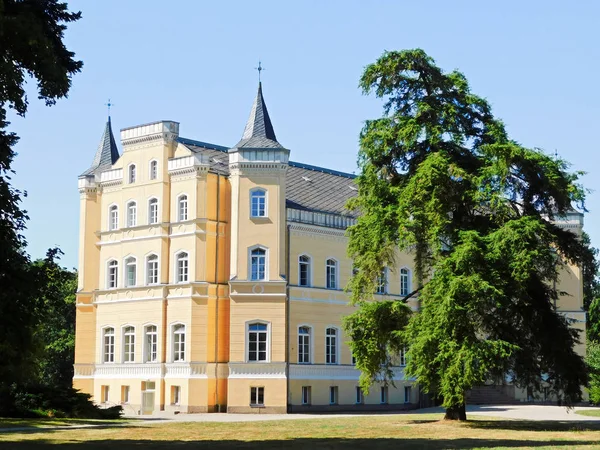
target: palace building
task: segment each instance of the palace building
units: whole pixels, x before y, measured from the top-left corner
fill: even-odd
[[[341,319],[354,310],[344,289],[352,274],[353,264],[347,255],[345,230],[356,218],[344,208],[347,200],[358,194],[353,175],[289,160],[290,152],[276,138],[260,85],[240,142],[230,148],[180,137],[178,122],[163,121],[121,129],[122,155],[118,150],[109,119],[91,167],[79,177],[80,207],[79,264],[74,387],[92,395],[95,402],[108,405],[122,404],[126,414],[151,414],[161,411],[184,412],[282,412],[417,408],[423,398],[414,382],[403,375],[404,354],[399,356],[395,370],[395,386],[374,385],[367,396],[358,387],[359,371],[355,368]],[[569,267],[561,278],[562,295],[558,308],[573,319],[575,327],[585,331],[581,275],[578,267]],[[386,270],[376,298],[400,298],[412,290],[411,256],[399,253],[396,267]],[[581,233],[582,215],[573,212],[560,225]],[[504,385],[500,394],[518,401],[527,399],[527,392]],[[418,298],[410,301],[412,309],[418,310]]]

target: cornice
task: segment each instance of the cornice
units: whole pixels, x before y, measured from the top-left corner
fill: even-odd
[[[131,138],[122,141],[123,147],[133,148],[136,146],[147,144],[154,143],[158,141],[162,141],[166,144],[173,142],[179,135],[173,133],[167,132],[162,133],[158,133]]]
[[[346,230],[342,229],[325,227],[316,225],[306,224],[301,223],[297,222],[287,221],[290,230],[302,234],[309,234],[320,235],[333,236],[341,238],[347,238],[345,234]]]

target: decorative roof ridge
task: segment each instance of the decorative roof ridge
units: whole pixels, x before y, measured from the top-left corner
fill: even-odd
[[[322,167],[293,161],[289,161],[288,165],[291,166],[324,173],[337,176],[353,179],[357,178],[357,175],[326,168]]]
[[[185,145],[191,145],[205,148],[222,152],[227,153],[229,148],[222,146],[191,139],[187,138],[179,137],[175,140]]]

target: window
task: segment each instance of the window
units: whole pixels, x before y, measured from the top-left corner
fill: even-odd
[[[405,386],[404,389],[404,403],[411,403],[411,390],[412,392],[411,386]]]
[[[149,162],[149,176],[150,180],[154,180],[157,179],[158,166],[158,162],[155,160]]]
[[[118,263],[115,259],[108,262],[107,269],[107,289],[113,289],[117,288],[118,284]]]
[[[328,259],[326,262],[326,285],[327,289],[337,289],[337,261],[333,259]]]
[[[380,391],[380,403],[383,404],[387,404],[388,402],[388,387],[386,386],[381,386]]]
[[[356,398],[355,403],[358,404],[362,404],[364,401],[363,393],[361,388],[358,386],[356,386]]]
[[[403,347],[400,352],[399,357],[399,365],[401,366],[405,366],[406,364],[406,347]]]
[[[303,364],[307,364],[311,362],[310,353],[310,334],[311,330],[310,327],[304,326],[299,327],[298,336],[298,363]]]
[[[407,296],[410,292],[410,273],[409,269],[405,268],[401,268],[403,269],[400,269],[400,295],[403,296]]]
[[[128,172],[128,177],[129,183],[135,183],[136,179],[136,168],[135,164],[131,164],[129,167]]]
[[[118,206],[114,205],[109,208],[109,230],[116,230],[119,228],[118,213]]]
[[[264,387],[251,387],[250,390],[250,405],[253,406],[264,406]]]
[[[330,386],[329,391],[329,403],[332,405],[334,405],[338,403],[338,386]]]
[[[158,257],[155,253],[147,257],[146,262],[146,273],[147,279],[146,281],[148,285],[158,284]]]
[[[256,362],[267,361],[267,349],[268,325],[263,323],[253,323],[248,325],[248,362]]]
[[[177,209],[177,218],[179,222],[188,220],[188,200],[187,195],[182,195],[178,198]]]
[[[131,363],[134,362],[135,354],[135,328],[131,326],[126,326],[123,331],[123,346],[124,344],[123,353],[123,361],[127,363],[127,362]]]
[[[128,287],[136,286],[136,277],[137,265],[135,257],[130,257],[125,260],[125,285]]]
[[[326,364],[338,364],[337,337],[337,328],[326,328]]]
[[[302,386],[302,405],[310,405],[311,403],[311,387],[309,386]]]
[[[145,351],[144,362],[151,362],[149,363],[157,362],[157,327],[154,325],[150,325],[145,328],[145,339],[144,343],[145,347]]]
[[[386,294],[387,292],[387,268],[384,268],[378,278],[377,283],[377,294]]]
[[[101,388],[101,403],[108,403],[109,399],[109,386],[107,385],[102,385]]]
[[[181,324],[178,324],[173,327],[173,362],[181,362],[185,361],[185,325]]]
[[[251,272],[250,277],[252,281],[266,280],[266,250],[262,248],[256,248],[251,251]]]
[[[351,364],[354,365],[356,365],[356,358],[354,354],[352,354],[351,360]]]
[[[251,217],[266,217],[266,191],[261,189],[256,189],[251,192]]]
[[[130,391],[130,386],[126,385],[122,385],[121,388],[121,403],[123,404],[127,404],[129,403]]]
[[[180,403],[181,386],[171,386],[171,404],[174,405],[179,405]]]
[[[310,280],[311,274],[310,266],[311,264],[311,258],[306,255],[301,255],[299,258],[299,280],[298,284],[301,286],[310,286],[311,282]]]
[[[176,283],[183,283],[188,281],[189,264],[188,255],[186,252],[180,252],[176,257]]]
[[[113,363],[114,359],[115,341],[114,328],[110,327],[104,329],[103,334],[103,356],[102,361],[105,363]]]
[[[157,224],[158,222],[158,199],[154,198],[153,198],[149,200],[148,209],[148,220],[149,224]]]
[[[134,227],[136,226],[137,212],[137,206],[136,202],[132,201],[127,204],[127,227]]]

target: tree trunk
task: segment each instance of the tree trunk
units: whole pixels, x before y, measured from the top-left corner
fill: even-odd
[[[454,420],[465,421],[467,420],[466,415],[466,410],[464,402],[463,404],[459,405],[452,406],[446,409],[444,420]]]

